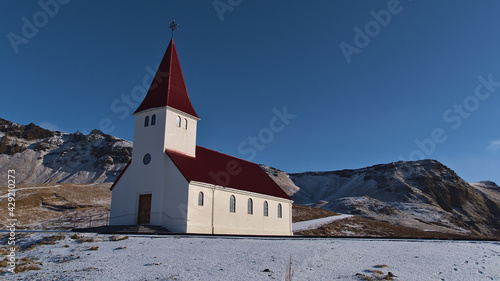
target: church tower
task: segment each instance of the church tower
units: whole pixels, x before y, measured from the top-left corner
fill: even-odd
[[[133,153],[136,159],[143,154],[146,159],[143,161],[148,161],[149,155],[163,155],[166,149],[174,150],[180,153],[195,157],[196,145],[196,141],[197,121],[200,120],[191,103],[188,94],[178,58],[174,42],[172,38],[149,89],[147,94],[143,101],[133,115],[135,116],[135,123],[133,145]]]

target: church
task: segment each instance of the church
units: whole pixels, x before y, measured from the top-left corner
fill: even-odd
[[[111,187],[112,193],[110,216],[110,225],[148,225],[161,226],[175,233],[225,234],[252,235],[292,235],[292,199],[256,164],[196,145],[197,124],[200,119],[191,104],[181,69],[174,42],[172,38],[145,98],[134,113],[135,121],[132,158]]]

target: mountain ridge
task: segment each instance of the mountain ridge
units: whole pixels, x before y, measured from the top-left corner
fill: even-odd
[[[479,183],[469,184],[461,178],[452,170],[436,160],[427,159],[416,161],[402,161],[385,164],[379,164],[359,169],[349,169],[334,171],[296,173],[286,175],[290,180],[286,183],[275,181],[289,191],[296,190],[289,188],[292,184],[300,189],[291,195],[295,203],[318,207],[338,213],[353,214],[382,221],[433,231],[482,236],[500,236],[500,189],[494,182],[486,181]],[[274,178],[276,174],[282,179],[287,177],[276,169],[269,175]]]
[[[0,173],[6,174],[9,169],[16,170],[16,180],[17,184],[78,183],[92,183],[111,182],[115,180],[117,176],[131,158],[132,143],[103,133],[98,130],[93,130],[87,136],[79,132],[73,133],[64,133],[57,131],[51,131],[40,127],[32,123],[28,125],[22,125],[0,118]]]

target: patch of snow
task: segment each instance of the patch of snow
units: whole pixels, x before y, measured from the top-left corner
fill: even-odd
[[[295,232],[312,229],[316,229],[322,226],[323,225],[331,223],[335,221],[345,219],[353,216],[351,215],[342,214],[340,215],[332,216],[328,217],[311,220],[293,223],[292,226],[293,232]]]

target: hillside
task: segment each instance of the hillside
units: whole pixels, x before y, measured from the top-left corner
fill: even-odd
[[[459,177],[454,171],[434,160],[423,160],[411,162],[399,162],[374,166],[356,170],[347,170],[327,172],[309,172],[288,175],[292,182],[301,189],[293,195],[295,203],[320,207],[324,209],[339,213],[353,214],[393,224],[416,228],[426,231],[433,231],[466,235],[489,236],[500,236],[500,188],[492,182],[485,182],[471,185]]]
[[[91,183],[112,182],[131,158],[132,143],[103,133],[98,130],[93,130],[88,136],[78,132],[71,134],[46,130],[32,123],[28,125],[21,125],[0,118],[0,174],[7,174],[7,170],[15,169],[17,184],[79,183]]]

